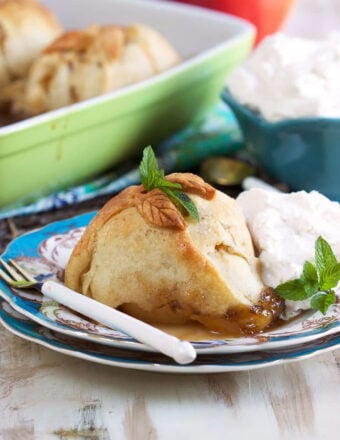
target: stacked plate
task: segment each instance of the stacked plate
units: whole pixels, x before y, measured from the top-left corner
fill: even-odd
[[[4,327],[18,336],[65,354],[103,364],[126,368],[173,373],[209,373],[235,371],[258,368],[303,359],[319,353],[340,347],[340,306],[339,302],[324,316],[317,312],[311,311],[292,321],[256,336],[230,339],[209,339],[193,343],[198,355],[195,361],[188,365],[178,365],[172,360],[117,330],[117,332],[85,318],[53,301],[46,300],[36,291],[11,289],[0,280],[0,320]],[[48,279],[63,279],[63,269],[76,242],[95,213],[89,213],[74,218],[53,223],[45,227],[22,236],[12,242],[3,256],[5,260],[12,258],[37,277],[40,281]]]

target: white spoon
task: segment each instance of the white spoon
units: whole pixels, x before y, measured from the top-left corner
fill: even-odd
[[[59,283],[51,281],[46,281],[41,288],[42,293],[48,297],[64,305],[113,329],[120,330],[139,341],[174,359],[178,364],[188,364],[194,361],[197,354],[191,343],[187,341],[183,341],[131,316],[103,304],[97,301],[76,292]]]

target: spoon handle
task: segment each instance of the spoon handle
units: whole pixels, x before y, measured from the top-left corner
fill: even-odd
[[[133,317],[76,292],[59,283],[51,281],[46,281],[41,288],[42,293],[48,297],[64,305],[113,329],[122,331],[139,341],[164,354],[172,358],[179,364],[187,364],[193,362],[196,357],[196,352],[191,343],[187,341],[183,341]]]

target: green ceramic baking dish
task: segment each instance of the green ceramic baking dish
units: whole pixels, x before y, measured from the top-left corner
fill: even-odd
[[[168,38],[181,54],[183,62],[175,68],[147,80],[112,93],[0,128],[0,208],[19,201],[29,202],[40,196],[81,182],[112,167],[137,154],[148,144],[156,145],[160,141],[200,116],[217,101],[229,72],[246,57],[252,45],[255,29],[246,22],[227,15],[189,6],[163,1],[136,0],[46,0],[43,2],[54,11],[66,28],[79,28],[94,23],[115,23],[126,24],[136,22],[148,24],[157,28]]]

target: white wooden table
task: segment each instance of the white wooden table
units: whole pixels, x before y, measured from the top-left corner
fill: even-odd
[[[340,352],[332,352],[303,361],[254,371],[208,375],[172,375],[148,373],[103,366],[58,354],[40,346],[26,342],[0,328],[0,440],[55,440],[59,439],[124,440],[258,439],[269,440],[279,439],[300,440],[339,438],[340,426],[340,381],[339,372]],[[330,28],[340,27],[340,0],[301,0],[285,27],[290,34],[321,35]]]

